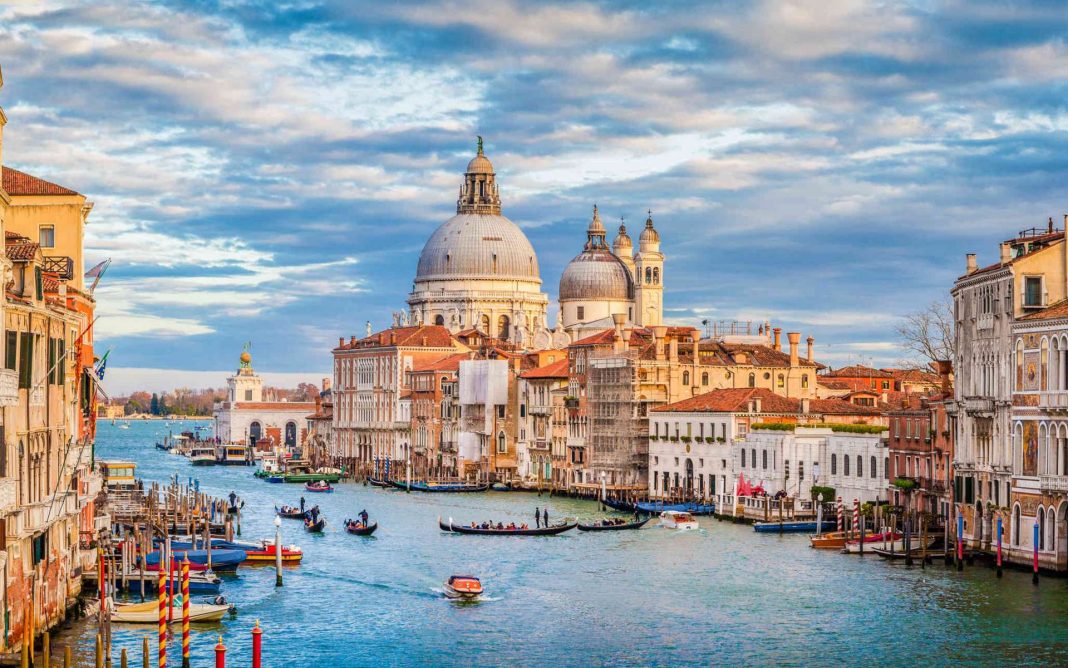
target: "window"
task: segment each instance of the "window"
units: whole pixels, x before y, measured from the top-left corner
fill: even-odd
[[[809,386],[809,379],[807,374],[803,374],[801,378],[801,387],[804,388],[808,388]]]
[[[836,454],[832,453],[830,462],[831,464],[831,475],[837,475],[837,459]]]
[[[244,401],[249,402],[253,401],[253,391],[250,389],[246,389],[244,392]]]
[[[746,467],[746,451],[743,447],[741,450],[741,465],[743,468]]]
[[[762,451],[762,468],[767,470],[768,466],[768,460],[767,451],[766,449]]]
[[[496,406],[497,417],[500,419],[505,419],[505,405],[501,404]]]
[[[660,271],[658,267],[653,267],[653,284],[660,284]]]
[[[785,379],[783,374],[779,374],[777,377],[777,381],[776,383],[778,388],[783,388],[785,385]]]
[[[19,378],[19,387],[23,389],[31,388],[34,341],[34,335],[23,331],[20,335]]]
[[[1037,307],[1043,305],[1042,290],[1042,276],[1030,276],[1024,278],[1024,307]]]
[[[790,475],[790,464],[789,460],[784,460],[784,478],[789,481]]]
[[[682,381],[683,385],[689,385],[690,383],[690,375],[689,371],[684,371],[682,377]]]
[[[498,453],[507,453],[506,437],[503,431],[499,433],[497,439],[497,449]]]
[[[43,276],[42,271],[40,267],[35,267],[35,277],[36,299],[41,301],[43,298]]]
[[[804,466],[803,461],[798,461],[798,477],[799,481],[804,481]]]
[[[754,447],[750,451],[752,468],[753,467],[755,469],[757,465],[756,451]]]
[[[850,472],[850,457],[847,455],[843,455],[843,475],[849,476]]]
[[[750,388],[752,388],[756,387],[756,377],[754,373],[750,373],[748,379],[748,384]]]
[[[890,389],[889,385],[889,381],[884,380],[882,383],[882,389],[885,391]]]
[[[43,248],[55,248],[55,230],[54,225],[41,225],[39,228],[39,245]]]
[[[702,373],[701,384],[703,386],[707,386],[709,383],[709,376],[708,372],[704,372]]]
[[[585,316],[585,311],[584,306],[578,306],[577,309],[577,313],[576,318],[580,321],[584,320]]]
[[[520,404],[520,417],[525,419],[526,415],[526,407],[525,402],[524,404]]]
[[[857,477],[863,477],[863,460],[861,455],[857,455],[856,460],[856,473]]]
[[[446,323],[443,316],[439,314],[439,315],[435,316],[434,323],[434,324],[438,326],[442,326]]]
[[[870,457],[870,478],[877,478],[877,460],[874,455]]]
[[[18,349],[18,332],[8,331],[6,335],[5,364],[5,368],[15,371],[18,367],[18,359],[17,355]]]

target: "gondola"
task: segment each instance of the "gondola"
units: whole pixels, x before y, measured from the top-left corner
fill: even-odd
[[[381,480],[370,477],[368,477],[367,480],[370,485],[382,488],[393,488],[389,481],[385,480]]]
[[[442,531],[463,534],[505,536],[544,536],[560,534],[576,527],[578,523],[570,523],[558,524],[547,528],[507,529],[485,529],[458,525],[445,522],[439,518],[439,527]]]
[[[422,492],[439,493],[460,493],[485,492],[490,488],[489,484],[477,485],[473,485],[461,483],[452,483],[430,484],[422,482],[412,482],[409,484],[404,482],[390,481],[391,486],[398,489]]]
[[[604,499],[602,502],[606,507],[625,512],[633,512],[635,508],[634,504],[630,502],[613,499]]]
[[[291,519],[303,519],[305,516],[305,512],[295,507],[283,506],[280,508],[276,507],[275,512],[279,517]]]
[[[304,528],[310,533],[320,533],[324,530],[326,523],[325,517],[320,517],[318,520],[314,521],[310,517],[304,519]]]
[[[579,523],[577,527],[579,531],[611,531],[634,530],[641,528],[653,518],[649,517],[639,521],[613,525],[603,525],[595,524],[587,525]]]
[[[354,535],[367,536],[372,535],[377,528],[377,522],[362,527],[358,527],[356,522],[349,521],[345,523],[345,528],[347,532]]]

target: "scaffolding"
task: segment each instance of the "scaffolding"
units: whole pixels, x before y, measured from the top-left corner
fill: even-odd
[[[645,404],[640,394],[638,371],[639,361],[637,351],[608,352],[590,359],[587,382],[587,402],[590,425],[589,439],[590,449],[590,467],[594,473],[594,482],[599,482],[601,472],[605,473],[605,485],[646,486],[648,470],[648,423]]]

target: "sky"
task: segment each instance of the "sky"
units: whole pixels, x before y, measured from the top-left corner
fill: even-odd
[[[97,347],[110,348],[111,391],[221,385],[247,340],[258,370],[316,382],[330,371],[330,349],[338,337],[386,327],[405,304],[422,244],[455,210],[456,193],[479,134],[497,171],[505,215],[522,227],[538,252],[544,290],[554,302],[561,269],[580,250],[593,204],[607,222],[623,218],[634,231],[651,209],[665,252],[665,316],[671,323],[699,326],[702,320],[754,320],[815,337],[817,358],[827,364],[899,362],[903,357],[894,329],[901,317],[945,296],[970,251],[983,263],[995,261],[999,240],[1063,216],[1068,118],[1068,15],[1058,3],[890,2],[519,2],[504,0],[354,3],[310,0],[136,3],[100,1],[0,3],[0,104],[7,112],[4,163],[76,189],[95,202],[86,234],[86,266],[108,257],[114,262],[98,288]]]

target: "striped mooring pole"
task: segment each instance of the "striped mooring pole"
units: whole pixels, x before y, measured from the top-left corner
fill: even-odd
[[[1033,572],[1032,581],[1034,585],[1038,585],[1039,581],[1039,529],[1040,531],[1039,523],[1036,521],[1033,526]]]
[[[1002,561],[1002,548],[1003,526],[1002,519],[999,514],[997,521],[997,525],[996,529],[997,533],[996,564],[996,574],[999,579],[1003,576]]]
[[[854,532],[859,532],[860,522],[860,504],[859,499],[855,498],[853,504],[853,528],[852,526]]]
[[[168,606],[167,583],[168,572],[165,565],[161,561],[160,565],[158,587],[159,611],[158,624],[158,668],[166,668],[167,656],[166,658],[167,642],[167,610]]]
[[[182,607],[182,668],[190,668],[190,653],[189,646],[190,636],[189,632],[190,626],[189,576],[189,566],[188,553],[181,564],[181,585]]]
[[[837,498],[837,528],[838,532],[844,532],[844,512],[842,496]]]

